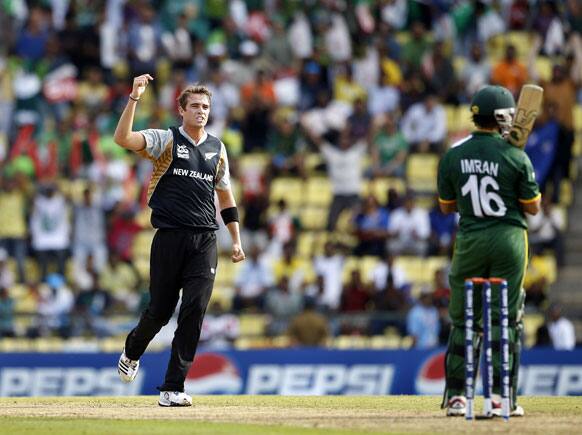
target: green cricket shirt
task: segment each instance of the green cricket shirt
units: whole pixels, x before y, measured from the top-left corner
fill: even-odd
[[[509,144],[499,134],[475,131],[469,136],[454,144],[445,154],[441,160],[438,172],[438,187],[439,201],[443,203],[456,203],[460,216],[460,232],[477,231],[503,223],[527,229],[527,222],[520,204],[536,201],[540,195],[531,161],[524,151]]]

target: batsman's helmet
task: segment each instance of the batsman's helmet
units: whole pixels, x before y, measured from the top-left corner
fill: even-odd
[[[507,128],[511,126],[516,104],[512,94],[509,90],[503,87],[499,86],[488,85],[479,90],[472,98],[470,107],[475,121],[486,118],[494,118],[501,128]]]

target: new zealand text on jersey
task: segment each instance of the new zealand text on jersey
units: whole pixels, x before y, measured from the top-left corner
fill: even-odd
[[[198,172],[199,171],[190,170],[186,169],[174,168],[173,170],[173,174],[175,175],[186,176],[193,178],[199,179],[205,181],[212,181],[213,179],[212,175]]]
[[[460,159],[461,167],[461,172],[466,173],[487,174],[495,177],[498,175],[499,163],[492,162],[488,161],[484,161],[476,159]]]

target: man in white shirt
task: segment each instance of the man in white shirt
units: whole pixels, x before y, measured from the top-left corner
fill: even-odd
[[[272,286],[274,282],[270,269],[260,257],[260,251],[258,247],[252,246],[248,260],[243,264],[238,273],[234,283],[236,293],[233,299],[233,310],[237,312],[245,308],[251,307],[255,308],[262,309],[266,292],[268,288]]]
[[[41,280],[46,279],[49,262],[54,261],[57,265],[57,270],[60,275],[64,275],[67,252],[70,246],[70,233],[69,206],[65,198],[58,190],[56,185],[51,183],[41,187],[33,202],[33,206],[30,221],[31,244],[39,263]]]
[[[549,309],[548,314],[548,331],[554,350],[573,350],[576,346],[575,330],[573,323],[569,320],[562,316],[562,310],[561,306],[557,304],[553,304]]]
[[[446,121],[446,113],[444,107],[439,103],[435,94],[429,92],[425,96],[422,102],[413,104],[406,112],[402,120],[402,131],[406,139],[412,146],[414,151],[423,152],[438,152],[442,151],[442,146],[447,134]]]
[[[400,267],[394,264],[395,257],[390,253],[388,253],[383,261],[378,263],[370,272],[370,280],[373,284],[376,291],[381,292],[387,288],[389,275],[391,275],[392,282],[395,289],[401,289],[406,286],[408,282],[404,270]]]
[[[320,303],[331,310],[337,310],[339,305],[342,291],[342,276],[344,264],[344,256],[336,252],[336,246],[331,242],[327,242],[324,247],[324,254],[316,256],[313,261],[314,270],[317,275],[323,277],[323,293],[321,297]]]
[[[328,142],[322,137],[307,129],[307,133],[312,141],[318,146],[326,163],[328,175],[332,184],[333,198],[328,217],[327,230],[334,231],[338,219],[342,211],[349,209],[357,205],[360,199],[360,193],[362,189],[362,160],[367,150],[366,142],[361,142],[351,143],[346,133],[339,133],[339,147],[335,146]]]
[[[427,253],[428,241],[430,234],[430,222],[427,210],[416,206],[413,194],[409,193],[405,199],[404,205],[393,211],[390,218],[389,230],[391,237],[389,244],[389,252],[395,255],[410,255],[423,256]]]
[[[563,266],[565,261],[564,258],[564,250],[562,237],[562,233],[565,229],[564,215],[552,205],[549,195],[542,198],[542,208],[541,212],[534,216],[530,215],[527,216],[529,241],[533,251],[534,255],[540,254],[546,249],[553,249],[558,266]]]

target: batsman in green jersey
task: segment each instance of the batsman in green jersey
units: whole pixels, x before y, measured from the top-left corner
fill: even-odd
[[[464,280],[473,277],[495,277],[507,279],[509,290],[510,362],[513,392],[512,416],[523,415],[523,408],[516,403],[516,396],[520,350],[521,314],[525,298],[522,286],[528,259],[527,225],[524,213],[535,214],[539,211],[541,198],[531,162],[524,151],[507,143],[501,135],[510,127],[515,107],[514,98],[508,90],[499,86],[486,86],[475,94],[470,106],[476,128],[473,133],[453,145],[441,159],[438,174],[438,188],[440,208],[445,213],[459,212],[460,220],[449,279],[452,292],[449,311],[453,326],[450,334],[446,358],[446,388],[445,395],[448,416],[465,415],[464,378]],[[494,285],[491,305],[493,326],[492,330],[494,371],[494,390],[493,413],[499,415],[501,406],[498,399],[500,387],[499,329],[499,292]],[[475,328],[480,334],[482,313],[481,292],[476,290],[474,304]]]

